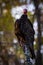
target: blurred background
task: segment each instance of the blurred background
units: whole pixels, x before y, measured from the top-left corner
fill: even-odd
[[[15,20],[20,18],[23,13],[23,9],[26,8],[28,11],[28,17],[31,21],[33,24],[33,25],[35,32],[34,39],[35,37],[34,44],[34,49],[36,57],[36,61],[35,65],[43,65],[43,0],[0,0],[0,65],[4,65],[2,64],[7,65],[18,65],[16,64],[21,65],[26,65],[24,63],[26,58],[23,51],[22,46],[21,48],[18,42],[17,37],[15,35],[15,28],[14,23],[15,25]]]

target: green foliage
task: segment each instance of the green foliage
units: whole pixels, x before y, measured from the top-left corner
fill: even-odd
[[[4,30],[3,29],[3,21],[1,17],[0,19],[0,31]]]
[[[34,20],[33,16],[34,15],[30,12],[28,12],[28,16],[31,22],[33,23],[33,18]]]
[[[42,38],[42,45],[43,43],[43,36]]]
[[[2,15],[4,16],[0,18],[0,31],[4,31],[4,38],[3,39],[8,42],[12,41],[14,36],[14,22],[12,17],[10,13],[10,11],[9,11],[4,15]]]
[[[6,31],[10,31],[9,32],[13,31],[14,27],[14,23],[10,13],[7,13],[6,16],[3,17],[3,27],[5,28],[2,28]]]

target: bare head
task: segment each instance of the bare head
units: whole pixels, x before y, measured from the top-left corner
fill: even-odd
[[[25,14],[27,14],[27,9],[24,9],[23,12]]]

